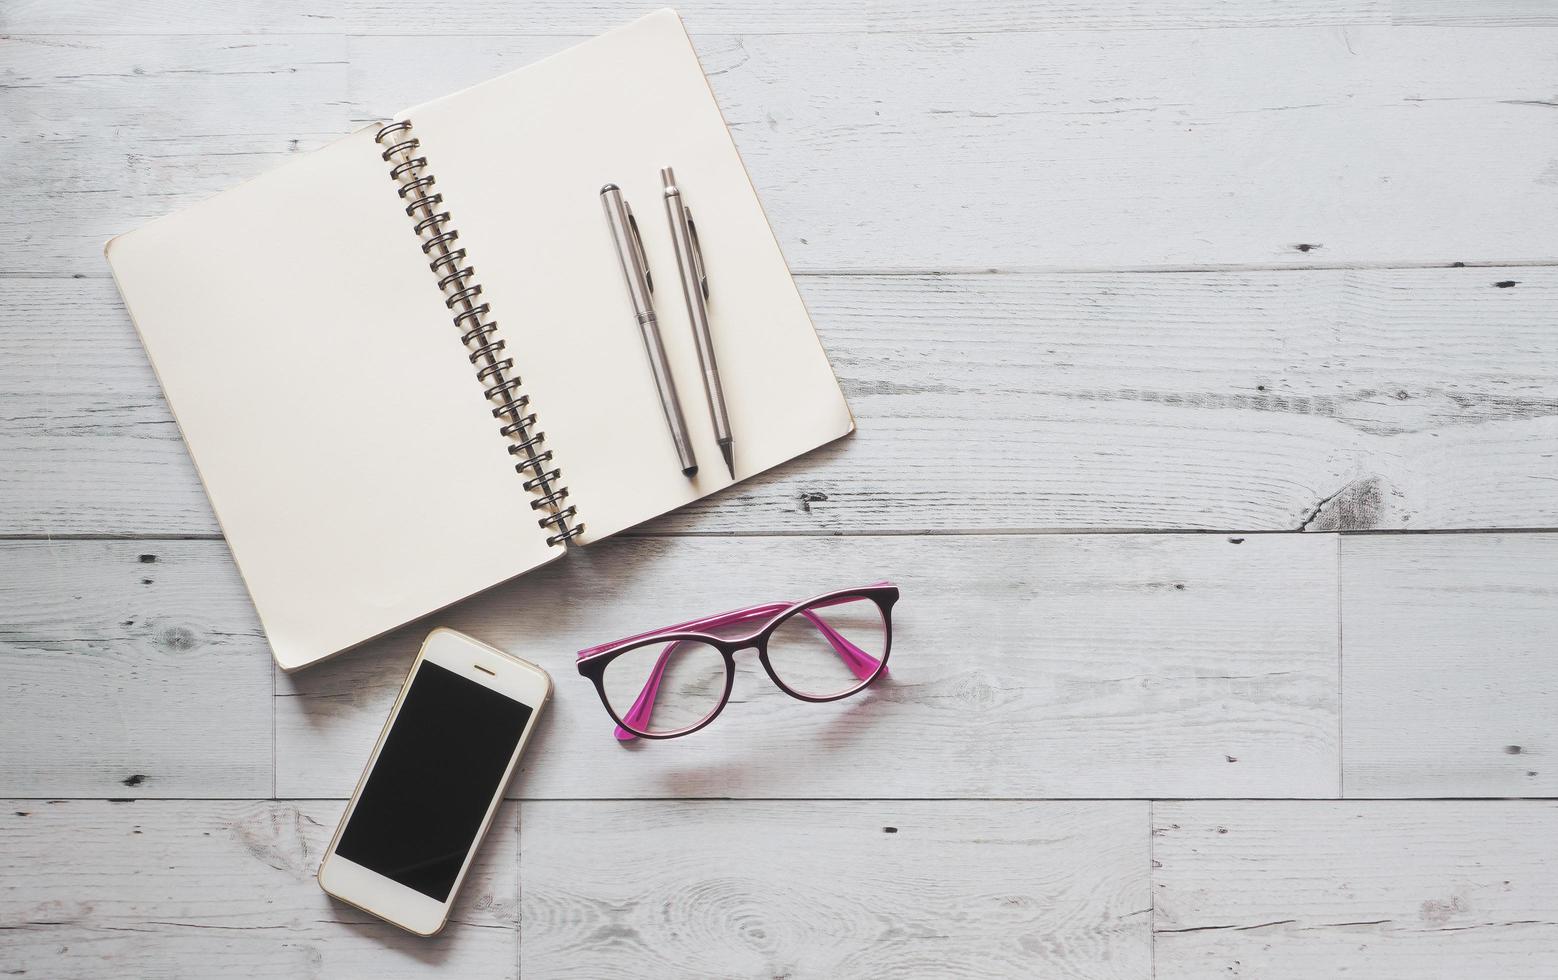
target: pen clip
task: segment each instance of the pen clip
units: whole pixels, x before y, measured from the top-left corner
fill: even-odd
[[[652,278],[645,251],[642,244],[638,223],[630,205],[624,199],[623,204],[626,215],[634,254],[634,258],[642,272],[648,291],[652,294],[654,290]]]
[[[706,301],[709,297],[709,287],[703,259],[700,240],[690,208],[684,207],[684,211],[691,245],[691,259],[695,276],[699,284],[703,296]]]

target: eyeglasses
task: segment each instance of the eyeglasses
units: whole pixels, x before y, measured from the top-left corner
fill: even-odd
[[[694,620],[579,651],[578,672],[593,682],[607,711],[617,723],[616,738],[624,742],[637,738],[665,739],[691,734],[713,721],[729,700],[735,671],[734,653],[752,647],[770,678],[784,693],[807,702],[828,702],[854,695],[885,673],[891,642],[891,610],[899,597],[898,587],[883,581],[863,588],[835,591],[798,603],[768,603]],[[714,630],[730,631],[745,628],[739,636],[715,635]]]

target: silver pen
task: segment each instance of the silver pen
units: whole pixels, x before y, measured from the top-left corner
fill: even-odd
[[[716,439],[733,480],[733,436],[716,360],[705,302],[708,296],[708,287],[700,246],[690,210],[683,204],[672,167],[665,167],[660,170],[664,186],[664,201],[682,281],[682,288],[695,341]]]
[[[625,202],[617,185],[608,183],[600,191],[601,200],[625,280],[634,315],[639,327],[663,410],[684,475],[690,477],[696,474],[698,466],[662,341],[652,303],[653,285],[633,212]]]

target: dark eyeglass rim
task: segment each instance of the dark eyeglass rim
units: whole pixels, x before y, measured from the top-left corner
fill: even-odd
[[[876,681],[886,669],[892,647],[892,608],[901,595],[897,585],[884,583],[865,587],[836,590],[795,603],[776,613],[749,634],[730,638],[694,631],[675,631],[649,636],[621,647],[603,651],[578,662],[578,672],[593,682],[604,708],[620,727],[638,737],[650,739],[670,739],[692,734],[712,723],[722,712],[732,693],[735,671],[734,653],[747,648],[757,648],[759,661],[774,684],[791,697],[811,703],[825,703],[853,696]],[[620,655],[650,645],[662,645],[677,640],[690,640],[704,643],[718,650],[725,661],[725,685],[719,702],[710,713],[694,725],[669,733],[644,732],[625,722],[612,707],[604,687],[604,673],[608,665]],[[795,690],[782,681],[768,658],[767,642],[776,630],[792,617],[815,605],[851,598],[868,599],[876,604],[882,616],[885,643],[876,671],[853,688],[839,694],[824,696],[809,695]]]

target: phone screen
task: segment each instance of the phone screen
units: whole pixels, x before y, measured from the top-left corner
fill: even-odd
[[[532,707],[426,660],[420,665],[334,853],[440,902],[447,900],[532,712]]]

